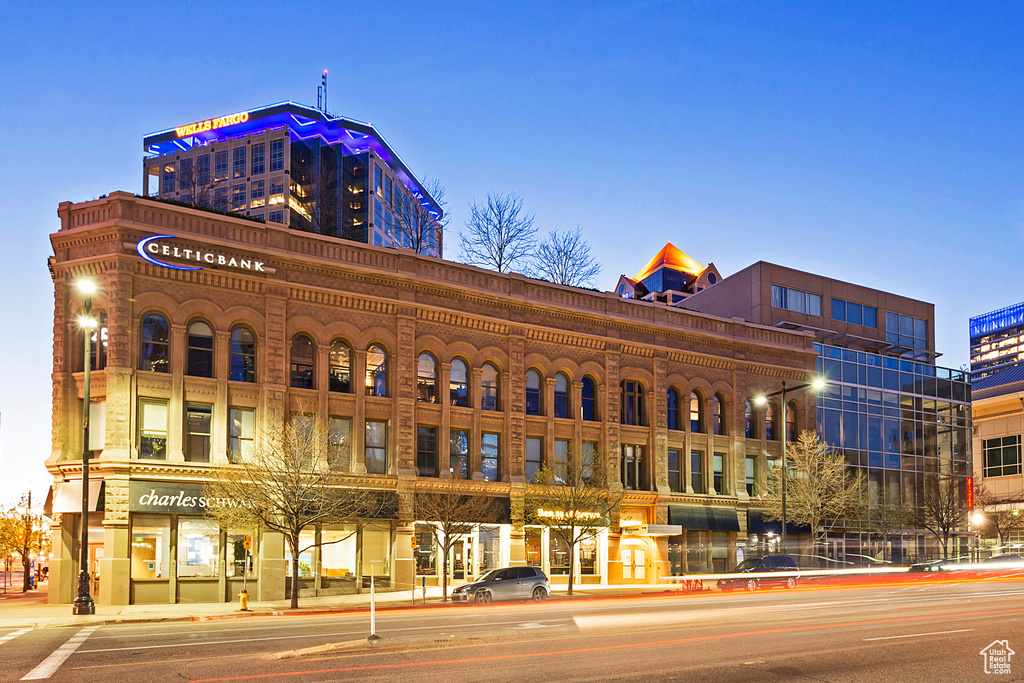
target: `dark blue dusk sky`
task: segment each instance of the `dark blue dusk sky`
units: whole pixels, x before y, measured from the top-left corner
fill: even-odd
[[[468,202],[491,191],[519,193],[543,230],[582,226],[603,269],[599,285],[611,290],[619,273],[634,274],[668,241],[727,275],[761,259],[936,303],[938,363],[955,367],[967,362],[967,318],[1024,299],[1024,285],[1015,281],[1024,225],[1022,110],[1024,5],[988,3],[654,3],[384,3],[210,3],[111,3],[3,3],[0,51],[0,187],[3,247],[0,254],[8,320],[0,339],[0,502],[31,487],[44,492],[49,479],[42,465],[50,450],[52,288],[46,268],[58,201],[85,201],[114,190],[141,191],[142,137],[149,132],[288,99],[314,105],[321,70],[330,69],[330,110],[373,123],[417,174],[439,177],[447,187],[453,221],[445,256],[454,259]]]

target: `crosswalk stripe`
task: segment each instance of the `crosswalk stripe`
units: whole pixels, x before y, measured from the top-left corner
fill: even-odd
[[[11,640],[32,630],[31,628],[23,628],[25,629],[18,630],[1,637],[0,638],[0,644],[3,644]]]
[[[63,645],[56,650],[40,664],[20,680],[36,680],[49,678],[81,645],[91,633],[98,629],[98,626],[84,628],[76,634]]]

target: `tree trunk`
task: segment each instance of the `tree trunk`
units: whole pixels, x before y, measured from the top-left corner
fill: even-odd
[[[289,536],[289,542],[292,552],[292,581],[290,602],[290,606],[293,610],[298,608],[299,578],[299,538],[297,533]]]
[[[31,555],[26,551],[22,553],[23,575],[23,592],[26,592],[30,590],[31,575]]]
[[[448,564],[448,558],[449,548],[446,546],[442,546],[443,566],[439,566],[438,570],[441,576],[442,590],[442,602],[447,602],[448,572],[447,574]]]
[[[576,542],[569,543],[569,563],[568,586],[567,595],[572,597],[573,591],[574,567],[574,553]]]

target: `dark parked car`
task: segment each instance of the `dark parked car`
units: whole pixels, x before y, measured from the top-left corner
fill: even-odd
[[[792,557],[785,555],[769,555],[756,558],[749,558],[740,563],[730,574],[737,574],[736,578],[727,578],[719,579],[717,583],[718,587],[723,590],[745,589],[749,591],[753,591],[762,586],[776,585],[788,588],[795,588],[797,581],[796,573],[800,569]],[[780,573],[779,577],[749,576],[742,576],[746,574],[776,573]]]
[[[452,600],[457,603],[474,601],[479,604],[485,604],[499,600],[528,600],[541,601],[550,596],[549,580],[542,570],[536,567],[522,566],[489,570],[472,583],[457,587],[452,592]]]

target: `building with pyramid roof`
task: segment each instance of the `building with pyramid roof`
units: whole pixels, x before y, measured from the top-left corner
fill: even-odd
[[[673,305],[719,281],[721,277],[713,263],[704,266],[672,244],[668,242],[663,249],[657,254],[632,278],[621,275],[616,290],[620,296],[660,302]]]

